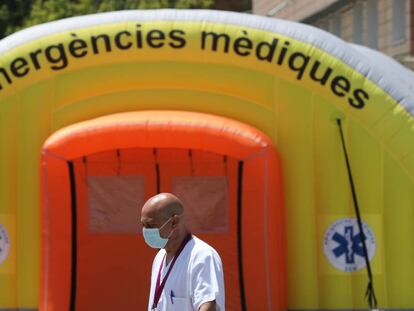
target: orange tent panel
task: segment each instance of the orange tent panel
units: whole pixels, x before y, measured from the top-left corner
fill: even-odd
[[[151,267],[154,251],[148,248],[140,235],[139,213],[142,202],[158,192],[184,191],[184,203],[197,195],[197,189],[178,188],[189,181],[201,184],[214,180],[221,183],[212,188],[221,193],[218,199],[218,219],[205,218],[196,225],[195,234],[217,249],[222,258],[225,274],[226,310],[283,310],[287,307],[284,220],[280,165],[277,153],[266,136],[255,128],[233,120],[205,114],[173,111],[144,111],[107,116],[73,125],[59,131],[46,140],[42,153],[43,209],[41,311],[64,310],[141,310],[147,307]],[[137,208],[132,211],[132,227],[126,232],[96,229],[91,219],[94,212],[91,208],[91,184],[97,180],[115,180],[115,177],[136,182],[132,196]],[[186,213],[195,215],[197,206],[208,206],[209,200],[204,197],[196,206],[186,204]],[[113,209],[120,208],[116,201],[110,201],[108,206]],[[212,230],[216,222],[219,229]]]

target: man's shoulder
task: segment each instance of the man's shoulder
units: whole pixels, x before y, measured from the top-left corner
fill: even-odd
[[[212,256],[213,259],[221,261],[220,257],[217,251],[210,245],[208,243],[193,235],[193,241],[192,256],[196,259],[204,259],[211,258]]]

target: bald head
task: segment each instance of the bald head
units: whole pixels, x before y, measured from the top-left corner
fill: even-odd
[[[162,222],[167,220],[171,217],[175,215],[179,216],[183,214],[184,211],[182,202],[174,195],[170,193],[161,193],[152,197],[146,202],[142,208],[141,215],[141,220],[142,224],[146,227],[155,227]]]
[[[182,216],[184,212],[182,203],[175,195],[168,193],[161,193],[150,198],[144,205],[141,212],[141,223],[144,228],[142,233],[149,232],[145,229],[158,229],[159,237],[155,237],[158,242],[160,237],[164,239],[168,239],[168,241],[164,248],[167,253],[167,260],[172,258],[184,239],[189,233]],[[153,245],[162,245],[157,242],[156,244],[145,241],[152,247],[157,247]],[[154,233],[154,230],[149,231]]]

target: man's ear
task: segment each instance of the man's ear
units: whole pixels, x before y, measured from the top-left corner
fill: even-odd
[[[173,214],[172,227],[175,228],[176,228],[180,222],[180,218],[179,216],[175,214],[174,216]]]

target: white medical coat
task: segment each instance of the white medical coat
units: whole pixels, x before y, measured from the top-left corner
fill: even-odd
[[[225,311],[225,303],[224,279],[221,259],[216,251],[206,243],[194,236],[186,245],[177,259],[167,280],[165,286],[158,303],[157,310],[162,311],[197,311],[202,304],[209,301],[216,301],[217,310]],[[163,259],[167,252],[162,248],[157,254],[153,262],[151,278],[151,286],[149,299],[148,310],[150,311],[152,307],[157,278],[161,264],[161,282],[169,268]]]

